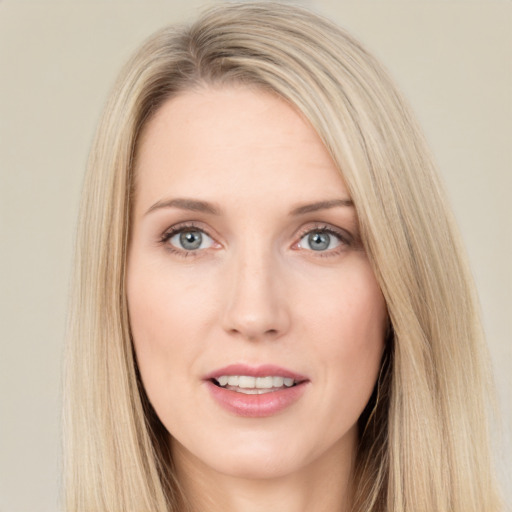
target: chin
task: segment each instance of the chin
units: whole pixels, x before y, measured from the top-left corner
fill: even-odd
[[[230,477],[251,480],[255,480],[276,479],[285,477],[298,472],[306,464],[301,464],[300,460],[291,460],[282,454],[278,453],[273,453],[269,455],[262,451],[262,453],[257,453],[250,457],[246,455],[244,461],[237,457],[226,457],[215,469],[220,473]]]
[[[203,442],[191,444],[192,450],[187,447],[187,439],[183,444],[173,437],[171,442],[173,458],[191,461],[191,456],[195,461],[194,465],[207,471],[212,470],[219,474],[235,478],[259,480],[264,479],[282,478],[298,471],[309,463],[314,458],[314,454],[305,449],[304,443],[293,439],[289,436],[285,439],[280,436],[271,436],[252,433],[246,431],[239,439],[235,436],[227,436],[222,440],[215,438],[203,439]]]
[[[293,475],[298,476],[309,469],[318,464],[319,469],[323,467],[322,462],[338,451],[336,443],[325,445],[315,442],[303,435],[294,435],[288,431],[286,435],[272,435],[245,431],[239,436],[226,436],[226,443],[219,440],[200,446],[196,445],[193,455],[198,459],[205,470],[210,469],[221,475],[233,478],[252,480],[282,479]],[[305,434],[295,431],[296,434]]]

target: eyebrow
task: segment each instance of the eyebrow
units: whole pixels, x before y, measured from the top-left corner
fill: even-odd
[[[172,207],[190,211],[201,212],[215,215],[219,215],[220,211],[210,203],[205,201],[185,198],[176,198],[174,199],[159,201],[151,206],[146,212],[145,215],[146,215],[155,210],[165,208],[172,208]]]
[[[186,198],[176,198],[172,199],[159,201],[151,206],[146,212],[145,215],[159,209],[168,208],[176,208],[190,211],[206,213],[214,215],[220,215],[220,210],[211,203],[206,201]],[[331,208],[340,207],[354,207],[353,202],[349,199],[334,199],[315,202],[302,205],[295,208],[290,212],[290,216],[296,216]]]
[[[300,215],[321,210],[333,208],[338,207],[353,207],[354,205],[352,200],[348,199],[333,199],[306,204],[293,209],[290,214],[293,216],[296,215]]]

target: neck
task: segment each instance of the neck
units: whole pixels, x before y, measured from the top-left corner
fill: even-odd
[[[220,473],[205,465],[177,442],[172,442],[173,454],[178,480],[192,512],[200,512],[206,510],[210,512],[266,512],[271,509],[283,512],[348,512],[352,501],[351,484],[355,453],[355,438],[348,449],[345,442],[336,449],[332,450],[290,474],[268,478],[248,478]]]

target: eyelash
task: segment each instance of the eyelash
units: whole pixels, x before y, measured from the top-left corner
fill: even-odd
[[[324,257],[336,256],[342,252],[348,247],[354,246],[354,237],[343,230],[338,230],[326,224],[318,224],[313,226],[309,226],[300,231],[298,235],[298,242],[293,243],[295,248],[305,236],[311,233],[325,233],[334,236],[339,240],[340,244],[337,248],[325,251],[319,251],[307,250],[315,254],[315,256]],[[194,223],[187,223],[185,224],[179,224],[171,228],[163,233],[159,240],[159,244],[166,246],[166,250],[181,257],[196,257],[200,255],[201,250],[191,250],[179,249],[168,243],[171,238],[177,234],[188,231],[197,231],[202,233],[213,239],[208,232]]]
[[[195,257],[199,256],[199,251],[193,251],[181,250],[175,247],[168,243],[171,238],[177,234],[188,231],[197,231],[210,236],[203,228],[201,228],[194,223],[186,223],[174,226],[164,232],[159,241],[160,245],[165,245],[167,250],[173,254],[183,257]]]
[[[310,250],[308,251],[319,257],[329,257],[336,256],[348,248],[354,246],[353,237],[347,232],[343,230],[339,230],[329,225],[322,224],[318,224],[314,227],[309,226],[300,231],[298,237],[299,241],[294,244],[295,247],[307,235],[313,233],[324,233],[335,237],[340,241],[340,245],[334,249],[323,251],[316,251]]]

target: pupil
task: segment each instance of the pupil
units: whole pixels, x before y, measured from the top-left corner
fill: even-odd
[[[329,235],[326,233],[320,233],[316,232],[318,233],[313,233],[309,235],[308,240],[310,247],[314,250],[318,251],[327,249],[329,245],[330,239]]]
[[[201,246],[202,240],[202,234],[197,231],[191,231],[187,232],[180,233],[180,242],[183,248],[189,250],[193,250],[197,249]]]

